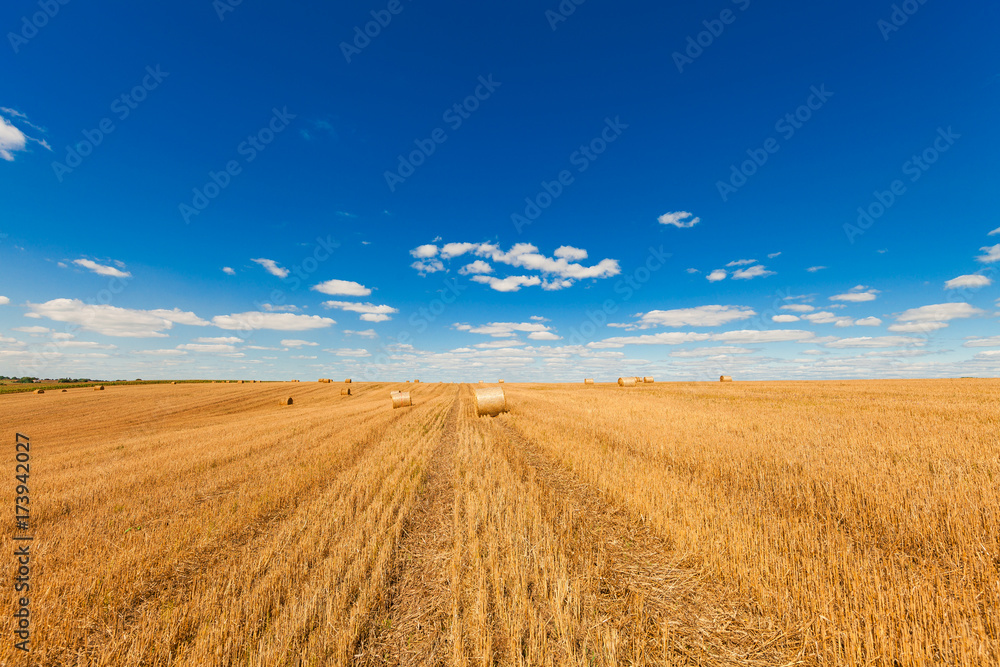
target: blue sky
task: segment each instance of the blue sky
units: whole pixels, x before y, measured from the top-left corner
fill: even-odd
[[[726,372],[740,379],[993,376],[1000,366],[997,302],[1000,220],[996,212],[1000,44],[992,37],[1000,10],[993,2],[811,3],[793,8],[746,0],[689,3],[516,2],[474,8],[408,0],[336,3],[207,0],[178,6],[16,0],[1,10],[3,79],[0,83],[0,374],[117,378],[289,378],[574,380],[640,374],[667,380],[707,380]]]

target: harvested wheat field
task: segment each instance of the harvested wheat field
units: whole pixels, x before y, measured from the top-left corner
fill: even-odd
[[[318,383],[141,385],[40,396],[29,394],[0,395],[0,424],[31,437],[32,579],[32,665],[987,665],[1000,664],[1000,380],[655,384],[636,393],[611,384],[505,385],[507,414],[477,418],[472,385],[410,384],[414,407],[395,411],[387,397],[405,383],[355,383],[349,402]],[[23,663],[9,639],[0,645],[0,664]],[[1,502],[14,504],[14,484],[5,484]]]

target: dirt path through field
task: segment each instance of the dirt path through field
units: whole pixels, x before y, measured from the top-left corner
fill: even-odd
[[[374,632],[362,642],[362,646],[355,654],[358,664],[399,665],[437,665],[446,663],[450,603],[449,564],[454,544],[453,519],[455,498],[454,485],[456,439],[461,400],[457,392],[445,420],[439,443],[430,459],[424,485],[420,493],[419,504],[412,513],[404,529],[404,536],[398,548],[392,576],[392,585],[386,596],[386,605],[378,610]]]
[[[599,492],[547,457],[541,448],[510,424],[497,420],[502,433],[510,440],[505,448],[512,465],[545,490],[544,498],[553,518],[570,510],[572,524],[565,533],[575,536],[572,553],[582,571],[599,564],[599,595],[586,601],[602,619],[601,623],[614,629],[611,636],[631,637],[622,651],[633,658],[641,656],[655,664],[690,665],[800,665],[799,639],[782,634],[777,623],[746,612],[710,583],[685,554],[678,554],[667,539],[653,532],[641,519],[602,498]]]

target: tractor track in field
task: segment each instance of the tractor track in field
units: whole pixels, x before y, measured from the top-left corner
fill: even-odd
[[[447,644],[451,592],[448,568],[454,541],[453,520],[455,500],[454,486],[458,420],[460,415],[461,396],[457,393],[445,419],[439,443],[429,458],[426,479],[417,505],[407,520],[398,546],[390,585],[382,607],[374,611],[371,631],[360,642],[355,654],[356,664],[373,665],[446,665],[449,648]]]
[[[635,619],[637,610],[643,612],[648,620],[641,633],[650,638],[648,650],[662,655],[664,641],[668,643],[674,665],[700,665],[704,664],[761,666],[809,664],[800,656],[801,638],[780,633],[777,625],[733,602],[720,588],[705,581],[705,576],[675,551],[670,542],[629,511],[608,501],[599,491],[547,456],[542,448],[509,423],[499,422],[503,434],[510,440],[505,450],[513,468],[545,490],[546,513],[553,517],[563,516],[568,505],[572,514],[570,534],[575,535],[576,559],[580,563],[603,561],[599,599],[590,601],[610,624],[620,624],[623,636],[628,632],[628,618]],[[652,637],[662,638],[654,644]]]

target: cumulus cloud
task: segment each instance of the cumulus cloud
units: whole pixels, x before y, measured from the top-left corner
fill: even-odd
[[[888,328],[889,331],[897,333],[929,333],[949,326],[946,322],[912,322],[914,323],[896,324],[890,325]]]
[[[475,276],[473,280],[504,292],[516,291],[525,286],[541,285],[545,289],[564,289],[579,280],[611,277],[620,273],[618,260],[604,259],[590,267],[578,263],[588,256],[585,250],[569,246],[559,246],[552,257],[540,254],[536,246],[526,243],[514,244],[508,252],[491,243],[448,243],[436,249],[436,255],[414,262],[411,266],[423,274],[446,270],[443,261],[469,254],[513,267],[538,272],[542,276],[511,276],[506,278]],[[461,274],[486,273],[486,262],[474,262],[463,267]],[[422,247],[411,250],[411,254],[428,254],[430,250],[420,251]]]
[[[991,336],[993,337],[979,338],[972,338],[963,343],[963,347],[1000,347],[1000,336]]]
[[[833,324],[839,327],[845,327],[853,325],[854,321],[851,317],[839,316],[827,311],[818,312],[805,314],[801,317],[815,324]]]
[[[700,273],[700,270],[699,270],[695,268],[689,268],[685,271],[689,274],[695,274]]]
[[[666,310],[656,310],[636,315],[640,319],[634,324],[625,328],[645,329],[656,326],[676,327],[689,326],[717,326],[740,320],[748,319],[757,314],[752,308],[741,306],[717,305],[705,305],[696,307]]]
[[[821,270],[827,269],[829,267],[823,266],[811,266],[806,269],[807,272],[815,273]]]
[[[229,275],[235,275],[236,273],[234,269],[230,267],[226,266],[228,267],[223,267],[222,270],[223,272]]]
[[[200,344],[190,343],[190,344],[177,345],[177,350],[207,353],[229,353],[236,352],[236,348],[232,345],[220,344]]]
[[[992,285],[992,281],[989,277],[977,274],[959,276],[953,279],[946,281],[944,285],[945,289],[974,288],[978,288]]]
[[[495,277],[478,275],[472,278],[473,281],[486,284],[493,289],[500,292],[515,292],[526,286],[533,286],[541,284],[541,280],[536,276],[511,276],[501,279]]]
[[[882,324],[882,320],[873,316],[868,317],[855,320],[854,325],[857,326],[878,326]]]
[[[398,309],[385,305],[377,305],[370,303],[360,303],[340,301],[326,301],[321,304],[328,308],[335,308],[350,312],[359,313],[361,321],[376,322],[386,321],[391,319],[390,315],[399,312]]]
[[[700,222],[700,217],[692,217],[691,212],[679,211],[678,212],[666,213],[658,217],[658,223],[665,225],[671,225],[680,228],[688,228],[692,227]]]
[[[263,258],[256,259],[250,260],[260,265],[269,273],[275,276],[283,279],[289,275],[289,270],[279,266],[274,260]]]
[[[591,348],[619,348],[628,345],[675,345],[687,342],[717,341],[738,344],[785,342],[817,341],[815,333],[809,331],[781,329],[777,330],[740,330],[714,334],[695,332],[669,332],[627,337],[615,337],[587,344]]]
[[[190,312],[185,312],[178,309],[136,310],[97,304],[87,304],[78,299],[63,299],[51,300],[41,304],[28,304],[31,314],[56,321],[75,324],[86,330],[110,336],[144,338],[168,336],[163,331],[170,330],[175,323],[196,326],[207,326],[209,323]]]
[[[513,337],[519,332],[533,334],[537,334],[551,332],[551,328],[545,325],[538,323],[493,322],[483,325],[475,326],[467,324],[461,324],[457,323],[452,326],[457,330],[476,334],[487,335],[497,338],[508,338]]]
[[[983,247],[980,249],[986,253],[982,255],[976,256],[976,260],[982,263],[992,263],[1000,261],[1000,244],[987,247]]]
[[[857,285],[845,293],[836,295],[829,297],[830,301],[853,302],[866,302],[875,300],[881,291],[861,285]]]
[[[706,279],[710,282],[715,282],[723,280],[728,276],[727,272],[723,269],[716,269],[706,276]]]
[[[826,347],[838,349],[859,348],[886,348],[895,347],[918,346],[923,344],[922,340],[918,338],[898,336],[866,337],[848,338],[839,339],[826,343]]]
[[[326,349],[322,351],[342,357],[348,357],[359,358],[372,356],[368,350],[364,349],[338,348],[340,349]]]
[[[87,269],[99,275],[121,278],[128,278],[133,275],[128,272],[122,271],[112,266],[102,265],[87,259],[76,259],[72,263]]]
[[[779,251],[780,252],[771,253],[766,256],[770,259],[772,259],[781,255],[783,253]]]
[[[25,151],[29,142],[34,142],[51,151],[50,145],[43,139],[39,139],[27,134],[16,125],[26,126],[43,133],[40,128],[29,122],[26,115],[16,110],[0,106],[0,159],[8,161],[15,161],[14,152]]]
[[[989,232],[988,235],[991,236],[995,235],[1000,234],[1000,227],[997,228]]]
[[[731,278],[735,280],[746,279],[751,279],[757,277],[764,277],[774,275],[775,272],[767,270],[765,266],[761,265],[755,265],[748,268],[734,271]]]
[[[316,316],[300,315],[285,313],[245,312],[241,313],[214,317],[211,322],[217,327],[228,330],[256,330],[301,331],[326,328],[336,323],[333,319]]]
[[[758,263],[756,259],[741,259],[732,261],[726,264],[726,267],[732,267],[748,265],[754,264]]]
[[[274,305],[266,303],[261,305],[261,309],[268,312],[296,312],[300,310],[299,306],[291,305]]]
[[[286,339],[280,341],[281,345],[286,347],[293,348],[297,349],[306,346],[318,346],[318,343],[303,340],[295,339]]]
[[[371,294],[372,290],[354,281],[336,280],[329,280],[311,287],[312,290],[325,294],[333,296],[367,296]]]
[[[691,358],[708,357],[722,355],[741,355],[753,353],[757,351],[749,348],[727,346],[716,346],[712,347],[699,347],[675,351],[670,353],[670,357],[687,358]]]
[[[906,310],[897,317],[897,322],[945,322],[955,319],[962,319],[984,314],[983,310],[976,308],[967,303],[961,302],[951,302],[953,303],[934,304]]]
[[[241,338],[233,336],[229,337],[199,337],[194,340],[195,343],[214,344],[237,344],[243,341]]]
[[[360,331],[350,330],[344,330],[343,333],[345,335],[353,335],[365,338],[377,338],[378,335],[374,329],[368,329]]]
[[[175,349],[152,349],[150,350],[143,350],[135,352],[133,354],[156,356],[182,356],[188,353],[184,351]]]
[[[798,316],[785,314],[779,314],[781,315],[776,315],[771,318],[773,322],[780,323],[787,323],[799,321],[800,319]]]
[[[474,274],[486,274],[494,272],[492,266],[486,262],[481,260],[477,260],[462,267],[458,272],[463,275]]]
[[[805,304],[786,304],[779,307],[784,310],[788,310],[794,312],[798,312],[805,313],[814,311],[815,309],[813,306]]]
[[[49,328],[41,326],[27,326],[23,327],[14,327],[13,331],[24,333],[35,334],[43,334],[47,333],[51,331]]]
[[[549,331],[544,331],[542,332],[533,332],[528,335],[528,338],[534,340],[557,340],[561,339],[561,337]]]
[[[10,303],[10,299],[8,297],[4,296],[0,296],[0,305],[7,305]]]
[[[439,250],[437,246],[432,244],[426,244],[417,247],[409,252],[414,258],[423,259],[434,257],[437,255]]]

